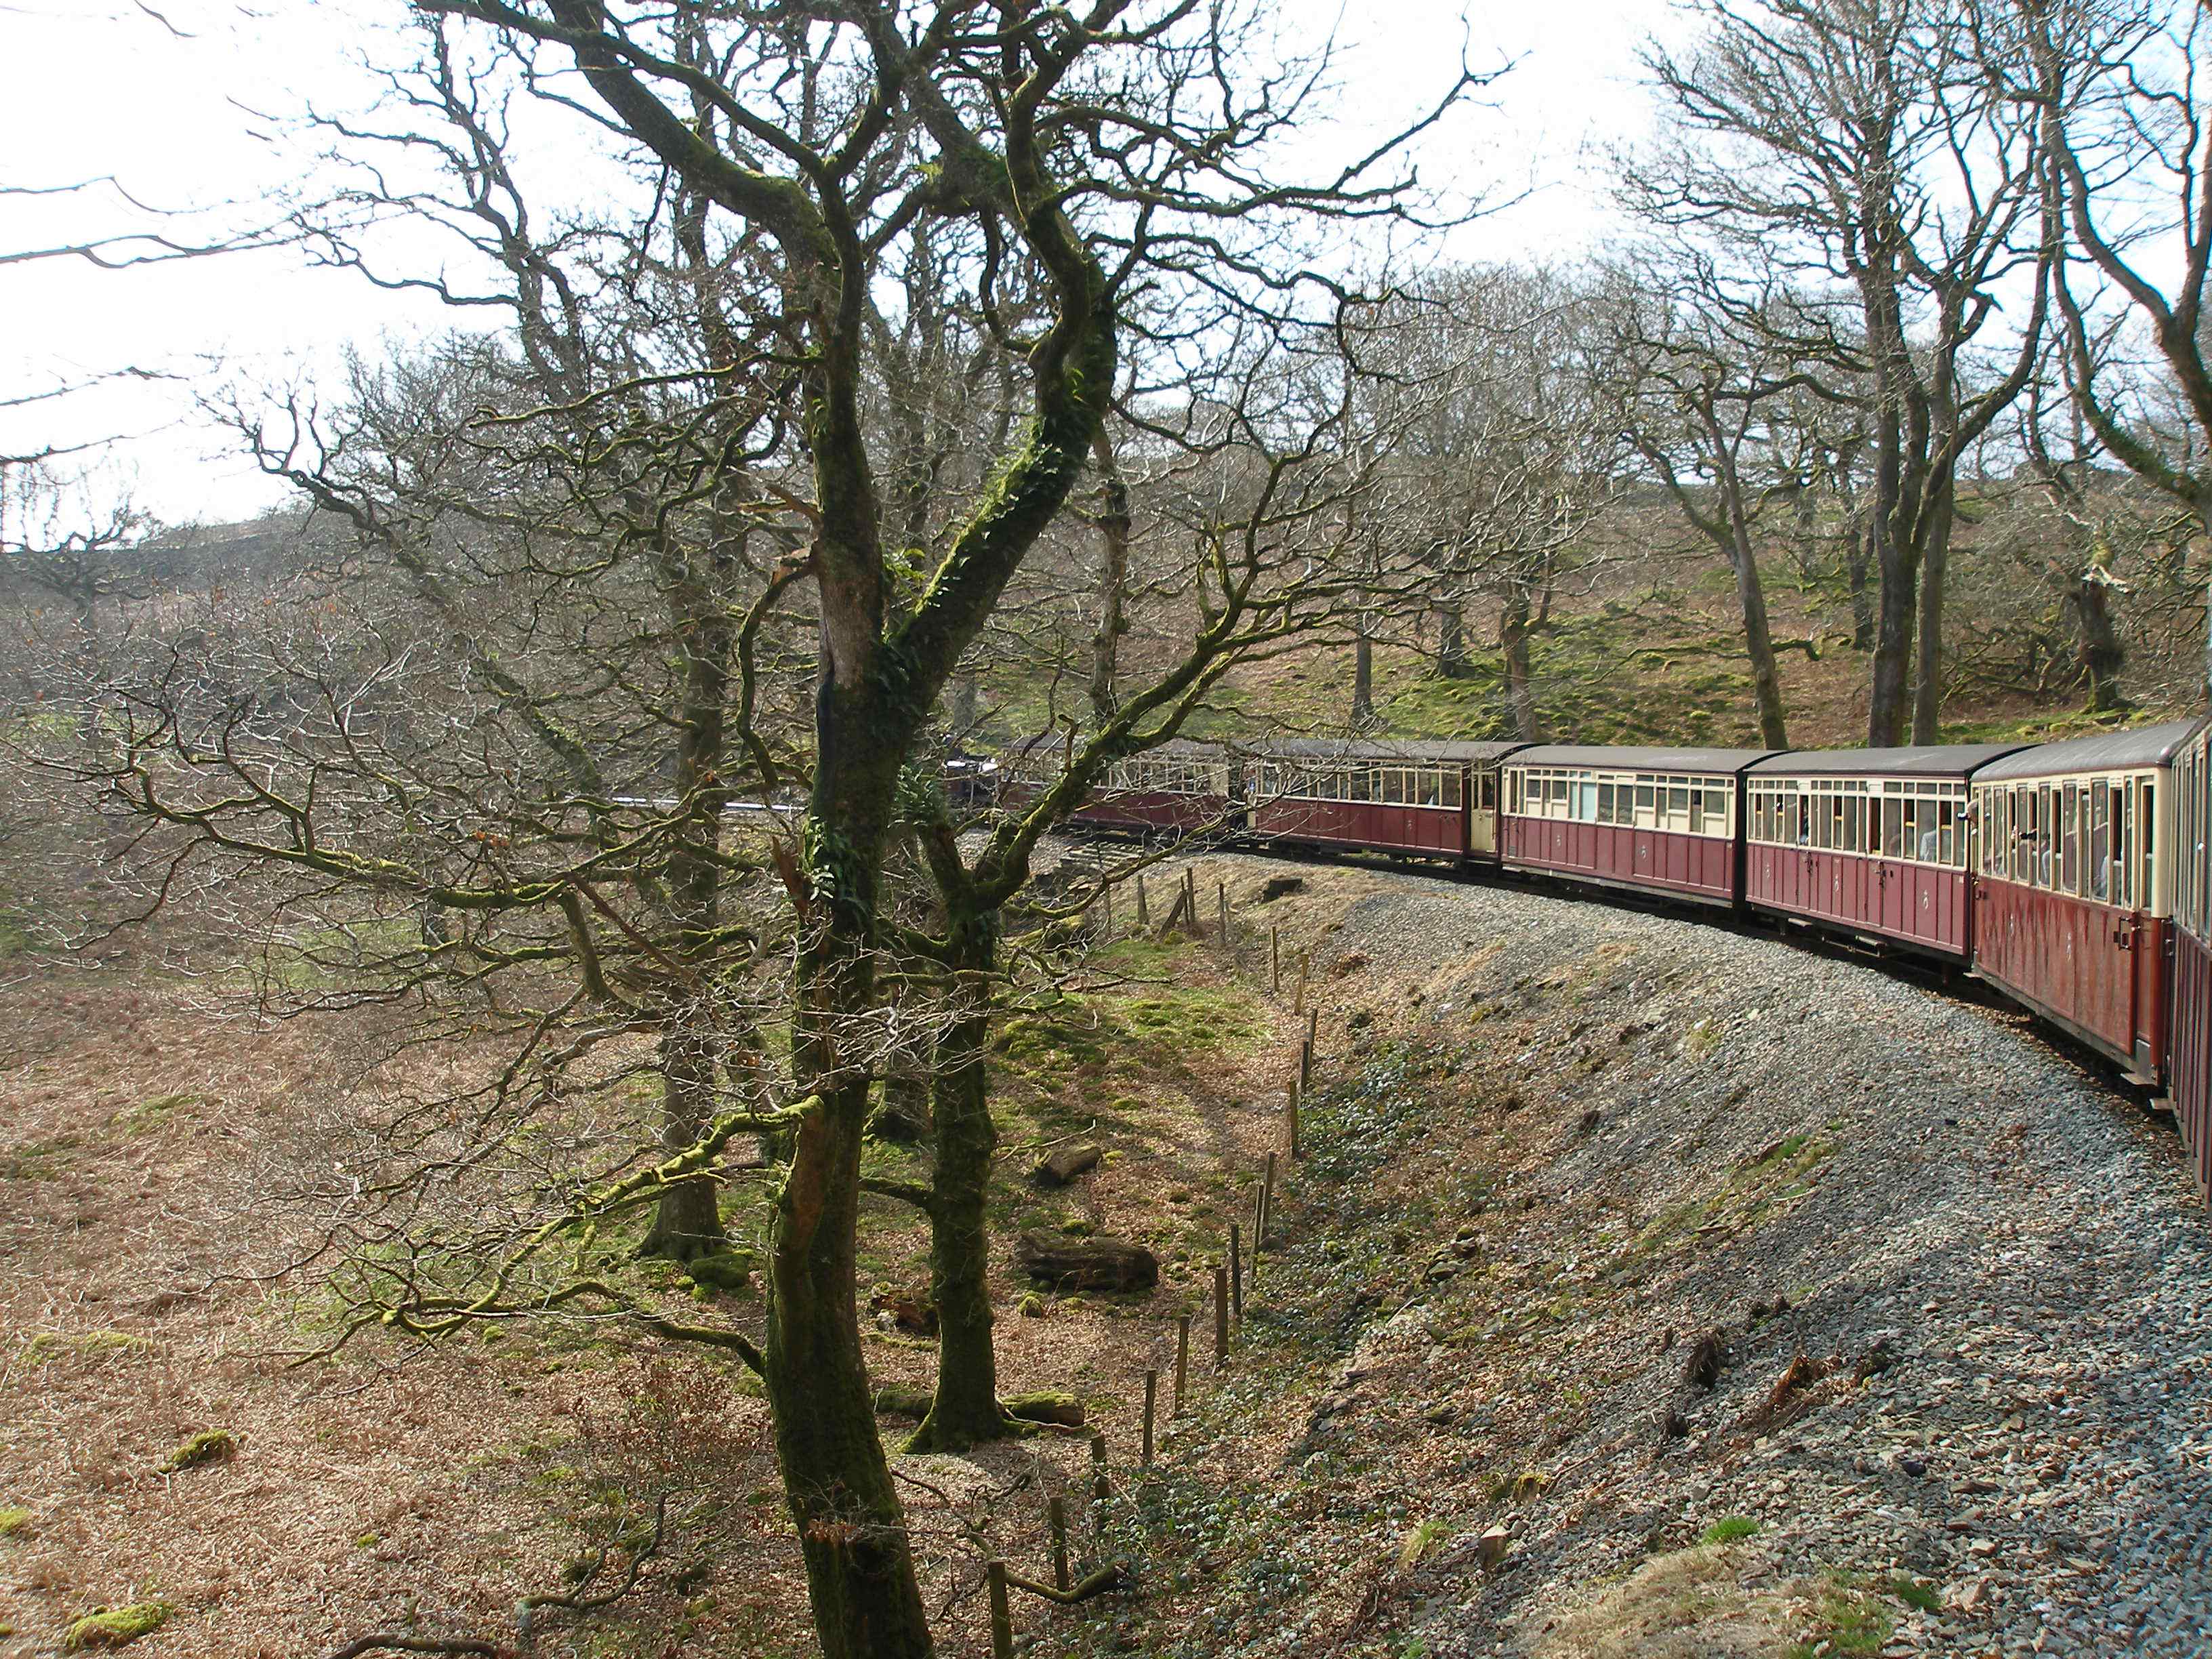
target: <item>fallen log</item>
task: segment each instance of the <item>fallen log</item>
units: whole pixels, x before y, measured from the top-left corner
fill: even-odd
[[[1154,1254],[1142,1246],[1114,1239],[1070,1237],[1030,1231],[1018,1235],[1014,1260],[1021,1272],[1039,1282],[1067,1290],[1125,1290],[1149,1288],[1158,1283],[1159,1264]]]
[[[1103,1150],[1095,1144],[1079,1143],[1061,1147],[1049,1153],[1038,1163],[1032,1172],[1032,1178],[1041,1185],[1058,1187],[1068,1185],[1078,1176],[1097,1165],[1103,1158]]]

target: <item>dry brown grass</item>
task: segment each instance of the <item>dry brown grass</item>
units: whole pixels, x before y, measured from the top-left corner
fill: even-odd
[[[563,1587],[563,1568],[674,1493],[669,1540],[644,1589],[597,1621],[607,1652],[662,1653],[673,1638],[710,1650],[771,1654],[809,1650],[802,1582],[757,1389],[732,1365],[656,1346],[513,1329],[495,1341],[474,1333],[418,1355],[374,1342],[337,1364],[292,1370],[284,1359],[329,1314],[308,1281],[257,1282],[234,1276],[287,1253],[296,1222],[241,1202],[238,1174],[299,1132],[309,1102],[327,1098],[350,1015],[285,1024],[212,1018],[202,986],[121,960],[102,972],[40,971],[0,993],[0,1502],[33,1517],[0,1548],[0,1654],[43,1653],[86,1610],[160,1596],[179,1613],[141,1652],[243,1659],[317,1654],[373,1627],[497,1635],[520,1595]],[[1203,1241],[1236,1206],[1277,1128],[1288,1047],[1273,1041],[1231,1055],[1196,1054],[1109,1145],[1117,1154],[1069,1199],[1100,1231]],[[927,1586],[951,1651],[981,1638],[980,1565],[987,1548],[1045,1571],[1044,1492],[1082,1474],[1082,1443],[1048,1437],[993,1447],[972,1459],[901,1459]],[[1119,1461],[1134,1458],[1144,1364],[1163,1355],[1172,1315],[1203,1297],[1212,1260],[1189,1249],[1149,1299],[1045,1298],[1043,1318],[1013,1311],[1027,1289],[999,1264],[1003,1388],[1068,1388],[1087,1398]],[[872,1200],[863,1246],[897,1279],[925,1279],[927,1234],[911,1212]],[[934,1363],[927,1343],[871,1328],[868,1352],[880,1381],[927,1382]],[[160,1467],[183,1439],[211,1428],[235,1436],[235,1456],[172,1474]],[[1203,983],[1225,969],[1199,951],[1184,971]]]

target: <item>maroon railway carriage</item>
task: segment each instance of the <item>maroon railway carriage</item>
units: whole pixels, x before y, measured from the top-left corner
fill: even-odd
[[[1229,750],[1215,744],[1177,740],[1116,764],[1069,818],[1076,825],[1139,834],[1182,835],[1235,827],[1241,767]]]
[[[1501,860],[1505,867],[1547,872],[1732,908],[1741,898],[1740,822],[1745,769],[1776,751],[1745,749],[1683,749],[1552,745],[1518,750],[1504,759]]]
[[[1969,777],[1978,768],[2023,747],[2018,744],[1790,751],[1757,763],[1748,772],[1745,899],[1747,907],[1874,942],[1893,945],[1964,963],[1972,954],[1972,909],[1969,888]]]
[[[1504,743],[1279,740],[1251,769],[1247,818],[1252,835],[1272,842],[1460,860],[1495,858],[1498,760],[1518,745]]]
[[[2212,1194],[2212,862],[2208,862],[2208,840],[2212,840],[2212,727],[2199,726],[2172,755],[2167,850],[2159,860],[2169,872],[2171,938],[2167,1084],[2179,1124],[2192,1158],[2200,1192]]]
[[[2174,762],[2196,728],[2185,721],[2078,738],[2022,750],[1979,769],[1972,781],[1977,837],[1974,929],[1976,972],[2117,1060],[2138,1081],[2157,1084],[2166,1071],[2167,958],[2173,872]]]

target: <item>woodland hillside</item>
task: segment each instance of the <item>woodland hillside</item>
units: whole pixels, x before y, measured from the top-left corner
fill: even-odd
[[[2154,0],[1691,0],[1636,47],[1637,133],[1579,170],[1605,227],[1570,246],[1508,236],[1524,138],[1547,125],[1474,7],[1433,26],[1271,0],[348,0],[245,94],[210,40],[258,64],[300,8],[93,8],[169,91],[217,107],[237,160],[185,205],[91,166],[0,188],[0,289],[69,274],[104,286],[47,364],[0,399],[0,1641],[20,1653],[811,1655],[845,1659],[1030,1651],[1530,1656],[2202,1650],[2207,1625],[2201,1216],[2146,1105],[1978,1002],[1778,942],[1431,872],[1279,866],[1209,848],[1064,838],[1116,770],[1182,738],[1362,734],[1879,747],[2114,726],[2201,708],[2212,683],[2212,9]],[[313,279],[413,310],[382,336],[325,301],[300,351],[221,350],[170,279],[240,272],[217,306]],[[191,430],[276,503],[251,523],[175,524],[101,462]],[[2113,859],[2176,857],[2172,787],[2039,796],[2100,900]],[[113,361],[106,325],[167,293],[163,362]],[[1747,866],[1681,785],[1667,793],[1700,858]]]

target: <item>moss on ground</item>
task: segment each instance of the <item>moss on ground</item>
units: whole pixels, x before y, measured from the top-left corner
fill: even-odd
[[[228,1459],[235,1455],[237,1445],[235,1438],[228,1431],[217,1429],[196,1433],[178,1445],[161,1466],[164,1473],[178,1473]]]
[[[149,1350],[154,1346],[149,1337],[111,1328],[76,1332],[39,1332],[32,1337],[26,1349],[26,1358],[33,1364],[43,1364],[63,1358],[110,1358]]]
[[[63,1644],[64,1652],[125,1646],[160,1629],[173,1616],[174,1609],[165,1601],[151,1601],[114,1609],[100,1609],[74,1622],[69,1628]]]
[[[15,1146],[0,1154],[0,1179],[23,1181],[58,1179],[70,1161],[70,1155],[82,1145],[76,1135],[66,1133]]]

